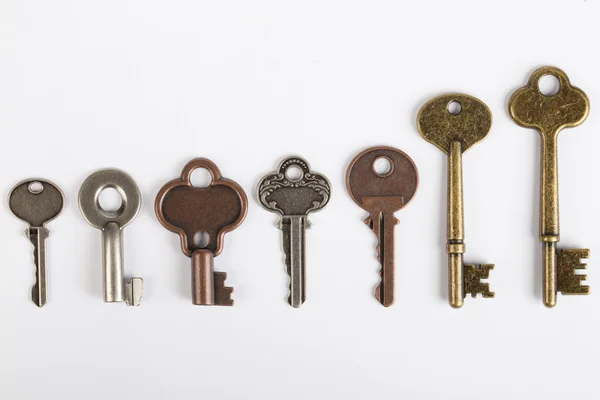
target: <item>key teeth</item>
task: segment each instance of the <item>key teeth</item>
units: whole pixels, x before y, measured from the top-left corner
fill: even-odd
[[[482,264],[478,266],[474,264],[464,264],[464,273],[465,295],[469,292],[474,299],[479,292],[483,298],[491,298],[495,297],[495,292],[490,292],[489,283],[480,282],[483,279],[488,279],[490,270],[494,269],[494,264]]]
[[[227,272],[214,272],[214,282],[213,280],[214,288],[214,304],[221,306],[233,306],[234,302],[231,298],[234,288],[225,286],[225,281],[227,277]]]
[[[590,249],[564,249],[557,254],[557,291],[565,295],[586,295],[590,293],[590,287],[586,285],[582,285],[581,282],[587,280],[587,275],[574,274],[576,270],[583,270],[587,268],[587,264],[581,262],[582,259],[588,259],[590,256]]]

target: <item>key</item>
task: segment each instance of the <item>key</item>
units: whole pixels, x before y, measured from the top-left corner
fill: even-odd
[[[59,215],[64,205],[64,195],[58,187],[47,180],[39,179],[28,179],[16,185],[9,194],[9,207],[15,216],[28,223],[29,226],[24,235],[29,239],[34,248],[33,257],[36,270],[36,279],[31,294],[32,301],[39,307],[46,305],[47,295],[45,256],[45,241],[49,235],[49,230],[44,226]]]
[[[79,208],[86,221],[92,226],[102,231],[104,302],[124,302],[129,306],[139,306],[143,294],[143,279],[139,277],[133,277],[126,281],[124,277],[123,230],[137,215],[141,207],[141,192],[132,177],[122,171],[114,169],[106,169],[95,172],[84,181],[79,192]],[[101,192],[107,188],[115,188],[121,196],[121,206],[115,211],[104,210],[100,205],[98,200]]]
[[[590,288],[580,283],[588,279],[586,275],[575,274],[575,271],[584,269],[588,266],[580,261],[589,258],[590,251],[586,249],[573,249],[557,250],[557,244],[560,240],[558,198],[558,133],[564,128],[579,126],[586,118],[589,112],[589,100],[583,91],[571,85],[567,75],[560,69],[547,66],[537,70],[530,76],[528,84],[514,92],[509,101],[509,109],[512,119],[520,126],[537,130],[541,138],[540,239],[542,243],[544,280],[543,287],[543,304],[548,307],[555,307],[557,299],[557,292],[567,295],[580,294],[589,294]],[[560,87],[557,93],[549,96],[542,94],[538,85],[541,78],[547,75],[553,75],[558,79]]]
[[[258,187],[258,200],[264,208],[281,216],[278,226],[282,231],[285,260],[290,281],[288,303],[295,308],[299,307],[306,301],[306,276],[305,271],[306,231],[311,225],[308,219],[308,214],[320,210],[326,206],[331,196],[331,185],[325,176],[312,172],[307,161],[297,156],[287,158],[281,162],[276,171],[264,177]],[[298,172],[297,177],[291,174],[294,170]]]
[[[197,158],[186,164],[180,177],[169,182],[162,187],[157,195],[155,203],[155,211],[158,219],[165,228],[179,235],[183,253],[192,259],[192,297],[194,305],[208,305],[233,306],[234,302],[231,298],[233,288],[224,286],[227,274],[223,272],[214,272],[214,259],[223,251],[224,235],[241,225],[247,213],[247,198],[245,192],[236,182],[222,177],[220,170],[212,161],[204,158]],[[199,168],[203,168],[209,171],[212,177],[211,183],[205,188],[194,187],[191,182],[192,171]],[[203,233],[208,237],[208,242],[204,244],[194,240]]]
[[[494,264],[485,264],[478,266],[474,264],[463,264],[463,255],[465,251],[464,234],[464,219],[462,169],[462,153],[485,138],[491,129],[492,117],[491,112],[485,104],[474,97],[462,94],[455,93],[439,96],[429,101],[420,109],[417,119],[418,128],[423,138],[436,146],[448,155],[447,241],[448,264],[449,270],[449,303],[454,308],[462,307],[467,292],[474,298],[480,292],[484,298],[490,298],[496,295],[489,290],[489,284],[480,281],[489,277],[489,271],[494,268]]]
[[[375,297],[383,306],[388,307],[394,303],[395,274],[394,269],[394,226],[400,222],[393,216],[395,212],[405,207],[412,199],[416,192],[418,185],[418,171],[412,159],[402,151],[391,147],[374,147],[365,150],[356,156],[349,165],[346,176],[346,185],[351,198],[362,208],[369,213],[369,217],[364,221],[376,235],[378,240],[378,259],[381,265],[380,273],[381,279],[375,291]],[[375,164],[380,161],[389,167],[387,171],[378,171]]]

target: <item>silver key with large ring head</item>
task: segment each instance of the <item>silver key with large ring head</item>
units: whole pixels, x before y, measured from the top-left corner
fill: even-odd
[[[120,302],[125,301],[127,305],[138,306],[143,293],[143,279],[138,277],[131,278],[127,283],[124,279],[124,264],[122,231],[137,215],[141,207],[141,192],[132,177],[122,171],[114,169],[106,169],[95,172],[84,181],[79,192],[79,207],[84,217],[89,224],[102,231],[104,288],[104,302]],[[121,196],[122,202],[120,207],[113,211],[104,210],[99,203],[100,192],[108,188],[114,188]]]

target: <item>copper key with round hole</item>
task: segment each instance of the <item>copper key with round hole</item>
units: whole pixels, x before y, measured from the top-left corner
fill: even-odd
[[[509,109],[512,119],[520,126],[537,130],[541,138],[540,219],[540,241],[542,242],[544,279],[543,302],[547,307],[555,307],[558,291],[565,295],[578,294],[589,294],[590,290],[589,286],[581,285],[581,281],[585,281],[588,277],[574,272],[588,267],[580,261],[589,257],[590,249],[565,249],[558,252],[557,245],[560,239],[559,227],[558,192],[558,134],[564,128],[579,126],[586,118],[589,112],[589,100],[582,90],[571,85],[567,75],[558,68],[548,66],[537,69],[530,77],[528,84],[514,92],[509,101]],[[539,88],[539,82],[545,75],[552,75],[557,78],[560,86],[555,94],[544,95]]]
[[[420,109],[417,119],[418,128],[423,138],[436,146],[448,156],[447,245],[449,276],[449,303],[454,308],[462,307],[467,292],[474,298],[479,292],[484,297],[494,297],[494,293],[489,291],[489,284],[480,281],[489,277],[489,271],[494,268],[494,264],[483,264],[478,267],[474,264],[463,264],[463,255],[465,251],[464,236],[464,219],[462,169],[462,154],[472,146],[481,141],[487,136],[491,128],[492,120],[492,114],[488,107],[477,98],[463,94],[454,93],[440,96],[430,100]]]
[[[394,213],[403,208],[411,201],[415,194],[418,186],[418,171],[412,159],[405,153],[400,150],[390,147],[373,147],[363,151],[352,160],[347,171],[346,180],[347,189],[352,199],[362,208],[369,213],[369,217],[364,221],[376,235],[378,240],[378,259],[381,265],[381,280],[375,291],[375,297],[383,306],[388,307],[394,303],[395,272],[394,267],[394,226],[400,222],[395,218]],[[378,172],[374,164],[381,159],[387,161],[389,167],[386,172]]]
[[[179,235],[183,253],[192,259],[192,285],[193,303],[197,305],[211,305],[232,306],[235,302],[230,298],[234,288],[225,286],[226,272],[214,272],[213,267],[214,257],[218,256],[223,249],[224,235],[239,226],[245,218],[247,211],[247,197],[242,188],[235,182],[222,176],[218,167],[210,159],[198,158],[189,162],[184,168],[180,178],[170,181],[160,189],[155,202],[155,212],[162,225],[169,230]],[[203,168],[209,171],[213,178],[206,188],[194,187],[191,182],[192,171]],[[199,233],[205,233],[208,237],[208,242],[204,247],[193,239]]]

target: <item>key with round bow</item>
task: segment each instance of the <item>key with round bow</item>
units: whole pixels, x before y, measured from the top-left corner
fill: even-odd
[[[375,297],[383,306],[388,307],[392,305],[395,299],[394,226],[400,222],[395,218],[394,213],[402,209],[414,198],[418,185],[418,171],[412,159],[405,153],[400,150],[390,147],[374,147],[365,150],[357,155],[351,162],[346,174],[346,185],[351,198],[362,208],[369,213],[369,217],[364,221],[376,235],[378,240],[377,248],[379,261],[381,265],[380,273],[381,279],[375,291]],[[378,169],[378,163],[387,164],[387,168]]]
[[[494,264],[483,264],[479,266],[463,263],[463,255],[465,251],[464,236],[464,218],[462,168],[462,154],[472,146],[485,139],[491,129],[492,115],[488,107],[480,100],[465,94],[454,93],[440,96],[432,99],[422,106],[418,114],[417,121],[419,131],[424,139],[436,146],[448,156],[447,243],[446,250],[448,254],[449,284],[449,304],[454,308],[462,307],[466,294],[470,293],[473,298],[480,292],[484,298],[494,297],[494,293],[489,290],[489,284],[480,280],[489,278],[489,271],[494,268]]]

